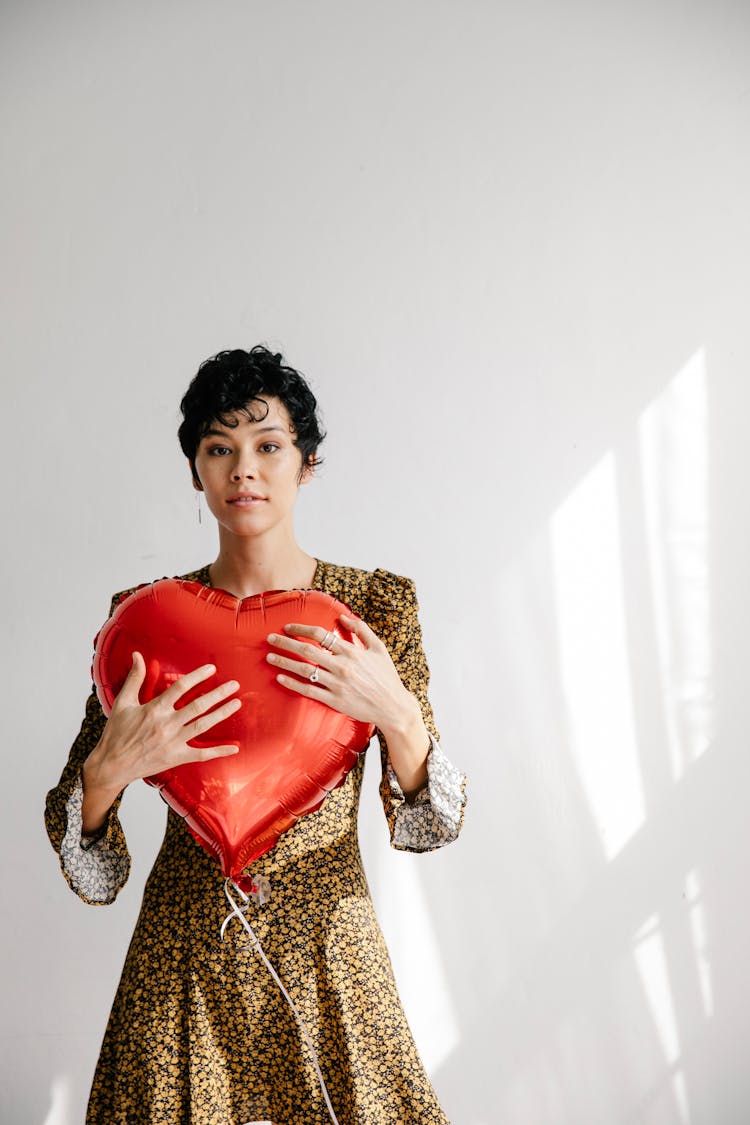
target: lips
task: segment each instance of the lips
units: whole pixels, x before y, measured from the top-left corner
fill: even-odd
[[[228,499],[227,503],[233,506],[243,507],[247,507],[260,502],[264,502],[265,498],[251,493],[242,493]]]

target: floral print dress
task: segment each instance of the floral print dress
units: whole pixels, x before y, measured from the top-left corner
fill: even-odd
[[[86,1125],[239,1125],[266,1120],[279,1125],[331,1125],[309,1049],[285,998],[235,922],[221,942],[218,931],[228,912],[219,865],[193,838],[181,819],[169,810],[165,838],[146,885],[142,906],[108,1023],[90,1095]],[[357,814],[364,762],[364,755],[317,812],[300,819],[251,870],[269,880],[273,891],[265,904],[251,903],[246,917],[294,1001],[311,1038],[339,1125],[446,1125],[447,1120],[426,1075],[407,1024],[362,867],[357,836]],[[386,743],[379,733],[383,771],[380,790],[393,848],[416,852],[432,850],[456,839],[464,817],[465,779],[442,753],[427,696],[428,670],[422,649],[414,582],[380,569],[373,572],[319,562],[312,585],[348,604],[384,640],[405,685],[418,698],[431,739],[427,785],[408,803],[389,764]],[[106,718],[92,692],[82,726],[58,785],[47,795],[46,826],[69,886],[87,903],[111,903],[127,879],[131,862],[115,805],[101,834],[95,840],[81,836],[81,765],[99,739]],[[184,577],[210,585],[207,566]]]

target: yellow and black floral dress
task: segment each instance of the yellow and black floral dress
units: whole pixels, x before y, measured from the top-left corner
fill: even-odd
[[[286,1001],[239,926],[230,927],[223,943],[218,934],[227,909],[220,866],[191,836],[181,819],[170,810],[164,842],[151,872],[104,1039],[89,1101],[87,1125],[239,1125],[268,1120],[278,1125],[330,1125],[312,1057]],[[293,999],[308,1030],[340,1125],[444,1125],[447,1121],[424,1070],[403,1011],[361,863],[357,834],[357,813],[364,760],[362,755],[342,787],[329,794],[320,810],[299,820],[251,870],[271,881],[272,895],[262,906],[252,902],[247,915],[262,946]],[[427,695],[428,670],[422,649],[414,582],[380,569],[373,572],[318,562],[312,586],[345,601],[385,641],[405,686],[418,698],[431,738],[427,785],[411,804],[406,802],[388,762],[387,747],[380,735],[383,774],[380,789],[393,847],[409,851],[429,851],[455,839],[463,819],[465,779],[441,752]],[[100,737],[105,718],[94,693],[59,783],[47,796],[46,827],[70,887],[88,903],[111,903],[129,876],[130,858],[114,806],[102,835],[92,840],[81,836],[81,765]],[[209,584],[208,567],[183,577]]]

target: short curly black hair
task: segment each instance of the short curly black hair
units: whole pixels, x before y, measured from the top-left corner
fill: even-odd
[[[293,368],[284,364],[282,355],[271,351],[263,345],[257,345],[249,351],[238,349],[221,351],[201,364],[181,402],[182,422],[178,431],[180,445],[190,464],[193,477],[197,480],[195,457],[201,439],[215,422],[231,427],[237,425],[236,413],[242,414],[254,421],[263,420],[268,410],[263,395],[277,397],[285,406],[294,430],[294,443],[301,453],[301,467],[317,467],[321,462],[317,451],[325,436],[320,424],[317,400],[303,376]]]

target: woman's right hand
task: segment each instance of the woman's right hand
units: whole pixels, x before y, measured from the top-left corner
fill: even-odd
[[[174,708],[182,696],[215,673],[215,666],[205,665],[179,678],[163,693],[144,705],[139,702],[139,693],[146,675],[145,661],[140,653],[134,652],[132,668],[114,702],[100,740],[83,765],[83,835],[95,834],[103,825],[108,812],[118,795],[131,782],[189,762],[205,761],[238,753],[237,745],[219,745],[208,748],[197,748],[188,745],[188,741],[203,734],[239,709],[242,700],[227,698],[239,689],[237,681],[227,681],[179,709]]]

